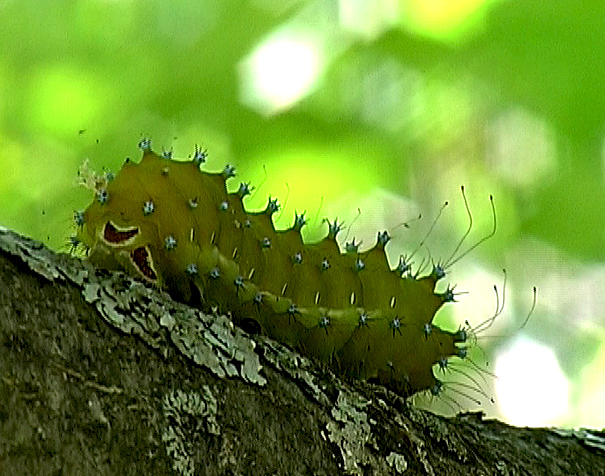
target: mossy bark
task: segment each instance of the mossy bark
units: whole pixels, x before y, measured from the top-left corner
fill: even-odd
[[[605,474],[605,435],[601,433],[516,428],[497,421],[483,421],[479,413],[463,414],[449,419],[416,409],[386,389],[360,382],[343,382],[325,368],[260,335],[252,337],[232,325],[225,316],[202,314],[122,275],[95,270],[86,262],[51,251],[39,244],[0,227],[0,474],[28,474],[213,475],[320,474],[406,475]]]

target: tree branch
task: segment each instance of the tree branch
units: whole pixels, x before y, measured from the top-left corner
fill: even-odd
[[[232,324],[228,317],[202,312],[171,300],[168,296],[121,274],[96,270],[87,262],[52,252],[39,243],[0,227],[0,391],[1,400],[0,467],[2,474],[134,474],[159,475],[228,474],[233,475],[298,474],[422,475],[605,474],[605,434],[596,432],[516,428],[497,421],[483,421],[480,413],[461,414],[451,420],[412,407],[387,389],[362,382],[343,382],[325,368],[262,336],[250,336]]]

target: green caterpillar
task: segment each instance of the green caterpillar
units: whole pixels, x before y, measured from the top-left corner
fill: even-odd
[[[336,221],[329,224],[329,234],[318,243],[304,245],[300,232],[306,217],[296,214],[292,228],[281,231],[275,230],[271,216],[279,209],[277,200],[270,199],[264,212],[246,212],[242,201],[251,188],[243,182],[235,193],[227,193],[226,180],[234,176],[234,169],[228,165],[221,173],[205,173],[199,168],[206,158],[206,152],[197,148],[191,162],[172,161],[170,154],[158,155],[152,151],[148,139],[139,144],[144,153],[140,163],[126,162],[116,176],[95,180],[96,200],[83,212],[76,212],[77,239],[89,249],[89,260],[99,267],[125,270],[134,276],[167,290],[179,300],[230,313],[236,322],[251,321],[265,334],[303,353],[328,363],[340,373],[358,378],[375,380],[407,396],[426,389],[437,395],[443,384],[433,375],[434,364],[445,368],[450,357],[465,358],[467,333],[464,329],[452,332],[440,328],[432,323],[436,312],[444,303],[455,300],[450,286],[444,293],[435,293],[435,285],[446,273],[439,264],[426,276],[416,277],[403,257],[394,269],[390,268],[385,251],[390,235],[380,231],[374,248],[361,252],[355,242],[347,243],[343,254],[335,238],[342,227]]]

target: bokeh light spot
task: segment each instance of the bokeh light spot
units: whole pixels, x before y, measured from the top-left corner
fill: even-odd
[[[488,4],[495,0],[404,0],[402,22],[410,29],[426,36],[446,40],[457,39],[473,31],[478,26]]]
[[[322,54],[311,38],[303,35],[284,35],[270,38],[256,48],[242,64],[240,73],[242,93],[242,101],[249,106],[264,114],[272,114],[288,108],[302,98],[312,90],[322,70]]]
[[[339,16],[339,21],[342,27],[348,30],[362,35],[367,38],[374,38],[387,29],[396,23],[399,15],[399,0],[338,0]]]
[[[555,424],[566,415],[569,405],[569,384],[552,349],[535,341],[525,338],[519,338],[506,350],[497,356],[495,372],[498,377],[495,383],[497,395],[496,399],[502,412],[508,421],[514,424],[530,426],[545,426]]]

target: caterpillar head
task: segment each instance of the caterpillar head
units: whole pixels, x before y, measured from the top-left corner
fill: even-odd
[[[144,152],[143,158],[138,164],[127,160],[117,176],[111,180],[95,181],[95,200],[85,211],[76,213],[76,223],[79,227],[78,238],[90,249],[89,260],[98,267],[115,270],[120,269],[147,282],[162,288],[170,283],[169,290],[183,300],[190,301],[197,291],[184,276],[183,270],[190,274],[194,272],[198,251],[193,234],[193,212],[211,217],[212,213],[208,201],[203,206],[197,185],[192,178],[205,177],[207,183],[202,189],[213,190],[223,198],[227,198],[223,174],[200,174],[198,161],[176,164],[168,158],[156,155],[148,148],[142,147]],[[176,182],[183,193],[191,189],[189,196],[173,197]]]

